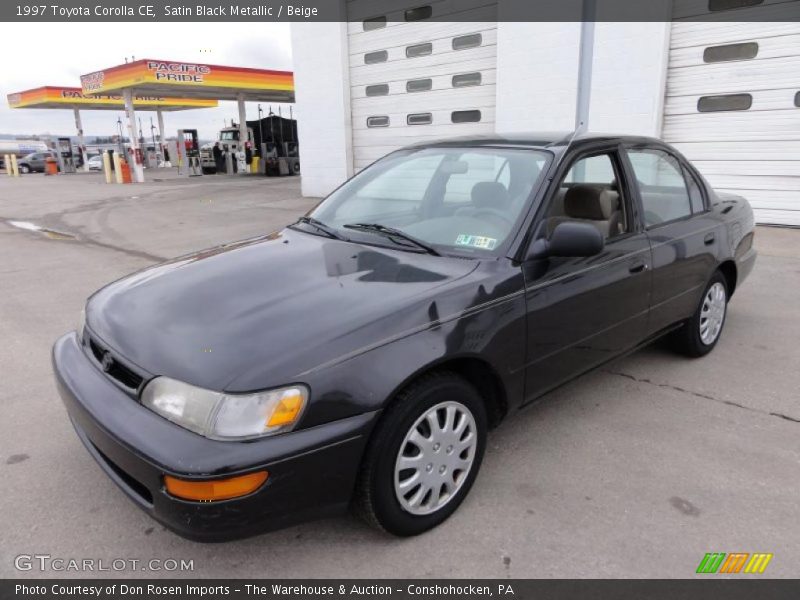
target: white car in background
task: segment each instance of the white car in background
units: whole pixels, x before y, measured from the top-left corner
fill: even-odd
[[[103,159],[102,155],[95,155],[87,160],[87,166],[88,170],[93,171],[103,171]]]

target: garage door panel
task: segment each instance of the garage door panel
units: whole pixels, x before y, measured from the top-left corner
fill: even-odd
[[[798,24],[795,20],[783,23],[767,22],[763,23],[755,22],[728,23],[724,22],[707,23],[703,22],[676,22],[672,24],[671,35],[671,46],[675,51],[688,47],[716,45],[741,41],[748,41],[798,33]]]
[[[400,49],[395,57],[390,53],[388,62],[375,64],[351,63],[351,85],[363,85],[377,81],[381,81],[416,78],[424,76],[439,75],[466,70],[477,70],[485,68],[494,68],[496,64],[496,47],[489,45],[462,51],[454,52],[446,44],[442,43],[444,49],[440,52],[434,44],[434,51],[432,55],[408,59]]]
[[[760,20],[765,21],[774,21],[789,20],[797,17],[797,4],[792,0],[764,0],[761,4],[751,7],[745,7],[733,10],[710,12],[708,0],[673,0],[673,19],[679,20],[687,18],[717,20],[724,18],[732,21],[743,22]]]
[[[796,91],[790,88],[752,92],[752,105],[748,112],[761,111],[784,110],[792,106],[793,99]],[[671,96],[666,99],[665,106],[665,113],[672,116],[677,115],[688,115],[697,114],[699,100],[702,95],[689,95],[687,96]]]
[[[481,83],[477,85],[466,86],[462,88],[464,92],[484,87],[496,85],[496,69],[487,69],[479,71],[462,71],[454,73],[449,72],[445,75],[431,76],[431,91],[426,93],[431,93],[442,90],[452,90],[453,87],[452,80],[454,74],[462,74],[479,72],[481,77]],[[366,96],[367,85],[359,85],[352,88],[351,101],[353,105],[363,100],[377,100],[382,96]],[[388,85],[388,96],[407,94],[406,85],[409,79],[402,79],[388,82],[380,82]]]
[[[348,22],[349,20],[348,32],[353,34],[363,31],[363,20],[371,17],[386,16],[387,26],[400,25],[405,21],[405,10],[426,5],[431,7],[432,13],[431,19],[448,17],[460,20],[479,20],[468,13],[479,10],[488,11],[487,21],[496,21],[497,9],[497,0],[398,0],[355,0],[347,2]]]
[[[704,54],[707,47],[723,46],[734,43],[756,43],[758,47],[755,59],[751,59],[753,63],[769,59],[780,58],[795,55],[798,47],[800,47],[800,24],[792,24],[798,33],[767,38],[739,38],[719,43],[705,43],[685,48],[675,49],[670,53],[669,68],[676,68],[705,65]]]
[[[787,192],[792,193],[795,203],[800,197],[800,178],[791,176],[759,175],[753,176],[709,173],[701,170],[703,174],[713,186],[726,189],[739,189],[743,192],[757,190],[775,192]]]
[[[481,112],[481,121],[472,123],[451,123],[451,110],[437,111],[429,111],[432,117],[431,125],[407,125],[407,112],[400,112],[388,113],[391,125],[387,127],[367,127],[365,119],[353,119],[353,146],[358,145],[359,136],[364,136],[359,139],[369,139],[375,141],[390,139],[394,136],[422,135],[431,130],[434,135],[444,136],[451,135],[464,135],[459,133],[453,133],[456,127],[469,133],[471,127],[477,127],[483,124],[493,124],[495,119],[494,106],[474,107]]]
[[[740,195],[746,198],[754,209],[760,211],[770,210],[793,211],[800,214],[797,203],[797,194],[793,192],[762,190],[743,190],[736,188],[725,188],[720,186],[713,188],[720,192],[728,192]]]
[[[699,92],[708,94],[731,93],[747,91],[793,88],[800,86],[800,56],[793,56],[764,60],[735,61],[724,63],[704,64],[699,66],[671,69],[667,86],[667,96],[682,95]]]
[[[755,211],[757,222],[763,224],[767,224],[787,226],[792,226],[796,227],[800,226],[800,211],[793,210],[791,211],[785,211],[765,209],[760,209],[762,210]]]
[[[664,127],[665,137],[682,141],[736,140],[741,141],[759,140],[763,141],[774,140],[800,140],[800,110],[795,109],[769,111],[738,111],[732,112],[698,113],[690,115],[665,116]]]
[[[797,140],[783,141],[754,141],[745,143],[738,141],[723,141],[711,142],[704,140],[699,142],[672,141],[673,145],[685,156],[691,161],[714,161],[724,163],[728,161],[744,161],[753,159],[757,157],[764,160],[780,162],[791,161],[800,161],[800,144]],[[737,165],[733,165],[728,169],[735,169]]]
[[[452,50],[451,38],[480,32],[484,38],[484,43],[496,43],[496,31],[491,23],[479,21],[468,22],[425,22],[410,24],[403,23],[398,26],[351,36],[350,40],[349,51],[350,56],[360,57],[357,62],[363,62],[363,53],[395,48],[400,48],[404,50],[406,46],[427,42],[445,41]]]
[[[727,175],[732,172],[742,176],[791,177],[800,178],[800,160],[761,160],[757,159],[751,160],[693,160],[693,165],[705,175]]]
[[[453,110],[457,101],[459,106],[468,108],[493,107],[495,100],[495,86],[477,86],[467,90],[463,90],[456,101],[450,89],[412,94],[403,97],[403,110],[401,114],[448,110]],[[383,96],[372,98],[365,98],[351,101],[351,110],[354,118],[397,113],[398,105],[397,96]]]

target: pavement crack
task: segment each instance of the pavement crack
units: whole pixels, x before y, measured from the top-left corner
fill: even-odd
[[[159,256],[147,252],[124,247],[83,237],[81,236],[76,239],[77,242],[87,245],[122,253],[133,257],[145,259],[154,262],[159,263],[168,260],[168,257]]]
[[[49,227],[44,227],[36,225],[31,222],[35,229],[21,228],[15,223],[28,221],[6,219],[0,216],[0,222],[14,228],[14,230],[27,232],[36,235],[43,235],[52,240],[61,241],[65,240],[71,242],[100,248],[114,251],[153,262],[163,262],[169,259],[167,257],[159,256],[148,252],[119,246],[106,242],[102,242],[78,233],[74,233],[64,230],[66,229],[56,230]]]
[[[784,414],[780,413],[771,412],[770,415],[786,420],[796,423],[800,423],[800,419],[795,418]]]
[[[720,399],[710,395],[690,390],[671,384],[655,382],[647,378],[640,378],[625,372],[604,369],[603,371],[609,374],[625,378],[635,382],[642,383],[665,389],[671,390],[703,399],[710,400],[722,404],[757,413],[769,416],[777,417],[791,422],[800,423],[800,419],[780,413],[772,412],[756,408],[728,400]]]

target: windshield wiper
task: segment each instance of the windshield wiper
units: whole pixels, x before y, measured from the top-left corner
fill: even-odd
[[[332,238],[340,240],[347,240],[347,238],[343,236],[333,228],[314,218],[309,216],[301,216],[295,224],[300,223],[306,224],[311,226]]]
[[[442,256],[437,250],[423,241],[406,233],[401,230],[375,223],[353,223],[343,225],[343,227],[356,230],[367,231],[384,235],[390,239],[395,238],[399,238],[409,242],[414,245],[423,250],[427,253],[436,256]]]

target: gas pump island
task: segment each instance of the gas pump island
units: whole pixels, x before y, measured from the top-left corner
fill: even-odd
[[[238,103],[240,139],[247,139],[245,101],[294,103],[294,85],[292,72],[151,59],[143,59],[80,76],[83,94],[121,94],[124,101],[133,153],[132,175],[135,182],[143,181],[142,153],[137,140],[134,96],[161,96],[176,95],[197,100],[232,100]],[[180,130],[179,135],[183,139],[179,145],[180,160],[185,159],[191,175],[194,168],[192,164],[196,161],[200,174],[199,155],[195,161],[196,131],[192,137],[191,130]],[[189,136],[195,142],[187,146],[185,142]]]
[[[74,114],[78,140],[78,152],[73,151],[69,138],[59,138],[57,152],[61,172],[74,172],[77,155],[81,154],[81,162],[85,165],[86,161],[81,114],[81,110],[94,110],[117,111],[125,108],[123,97],[118,93],[94,94],[84,94],[81,88],[56,86],[46,86],[7,95],[9,107],[13,109],[72,109]],[[163,145],[165,137],[163,112],[171,112],[192,109],[217,107],[218,101],[210,99],[170,97],[162,95],[150,96],[137,94],[132,97],[132,102],[137,110],[156,111],[158,116],[159,135]],[[138,137],[133,135],[132,141]]]

